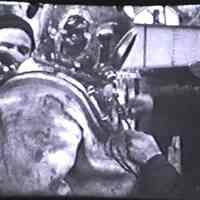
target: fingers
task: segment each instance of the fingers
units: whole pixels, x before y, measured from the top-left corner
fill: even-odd
[[[141,164],[143,164],[145,163],[154,156],[158,154],[162,154],[158,146],[158,145],[153,137],[153,136],[146,134],[142,132],[135,132],[134,134],[130,135],[130,132],[126,139],[127,145],[128,157],[129,155],[130,160],[133,160]]]
[[[138,148],[142,148],[141,149],[146,148],[146,146],[157,146],[157,144],[153,136],[140,131],[129,131],[131,132],[126,132],[126,142],[127,146],[134,146]]]
[[[118,147],[116,149],[119,156],[120,161],[122,162],[124,167],[128,172],[132,173],[137,176],[137,172],[136,165],[133,164],[133,162],[131,162],[128,156],[128,152],[127,149]]]
[[[121,167],[125,169],[125,170],[130,172],[131,171],[124,161],[123,157],[118,147],[114,146],[112,146],[112,155],[114,159],[118,162],[118,165],[119,163]]]
[[[119,135],[112,137],[109,142],[109,156],[115,159],[121,167],[127,171],[127,172],[132,173],[136,176],[137,176],[137,169],[136,164],[129,160],[128,154],[127,147],[125,139],[126,139],[126,135],[122,134],[119,134]]]
[[[109,143],[109,148],[110,156],[116,160],[126,171],[133,173],[135,173],[134,167],[134,164],[138,164],[140,165],[144,164],[155,155],[162,154],[153,136],[147,134],[143,132],[134,131],[130,130],[128,130],[116,135],[111,138]]]

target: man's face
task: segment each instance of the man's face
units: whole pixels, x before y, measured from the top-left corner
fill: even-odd
[[[31,50],[31,40],[27,34],[27,33],[20,29],[14,28],[3,28],[5,29],[0,29],[0,62],[6,65],[10,65],[16,63],[20,64],[26,59],[30,56]]]

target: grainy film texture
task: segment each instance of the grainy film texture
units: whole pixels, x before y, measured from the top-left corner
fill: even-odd
[[[43,196],[120,197],[165,197],[180,197],[184,194],[198,194],[200,183],[200,161],[198,155],[199,148],[200,84],[200,55],[198,50],[200,42],[200,24],[199,5],[175,6],[140,6],[128,5],[114,6],[63,5],[21,2],[2,2],[0,4],[0,196],[25,195]]]

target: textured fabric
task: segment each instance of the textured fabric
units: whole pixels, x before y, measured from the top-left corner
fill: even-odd
[[[70,179],[66,178],[66,181],[70,189],[72,194],[79,195],[106,196],[128,196],[132,191],[136,182],[136,178],[134,174],[129,173],[119,165],[117,161],[107,155],[104,148],[104,143],[97,138],[97,134],[101,137],[105,133],[98,132],[98,128],[88,103],[75,80],[65,77],[68,81],[62,79],[43,72],[34,72],[21,74],[7,81],[2,87],[0,92],[1,96],[1,120],[0,122],[5,129],[1,130],[0,135],[2,144],[0,148],[4,153],[0,154],[4,159],[5,163],[0,163],[0,174],[4,175],[0,188],[5,193],[27,194],[40,192],[46,194],[57,194],[58,190],[52,191],[49,187],[58,178],[62,179],[64,174],[68,174],[71,170],[75,171]],[[82,140],[83,148],[79,148]]]

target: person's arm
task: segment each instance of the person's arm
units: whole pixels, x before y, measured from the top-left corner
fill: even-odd
[[[141,174],[139,178],[140,187],[138,194],[139,197],[149,197],[147,198],[154,197],[167,198],[171,197],[175,198],[176,197],[180,198],[183,191],[182,192],[183,183],[181,175],[178,174],[176,170],[165,158],[162,154],[154,138],[150,135],[146,134],[142,132],[134,132],[132,133],[128,133],[127,143],[128,153],[129,158],[134,162],[137,162],[141,167]]]
[[[49,122],[51,127],[51,135],[52,141],[49,141],[50,145],[51,145],[51,149],[45,153],[41,161],[41,167],[45,162],[46,168],[52,170],[51,181],[49,187],[53,195],[66,195],[70,194],[72,189],[68,183],[65,179],[66,174],[70,172],[74,165],[76,160],[77,154],[78,149],[82,139],[82,128],[78,120],[74,117],[75,113],[81,115],[81,111],[78,107],[76,102],[68,101],[67,105],[64,110],[61,105],[59,106],[54,98],[49,97],[49,98],[45,103],[46,108],[44,110],[50,113],[51,117],[51,121]],[[68,107],[70,110],[69,112]]]
[[[44,85],[40,87],[37,87],[37,94],[33,94],[30,92],[28,97],[24,94],[28,91],[26,87],[20,87],[19,92],[13,92],[9,90],[7,94],[2,96],[2,99],[6,99],[6,101],[1,101],[1,114],[4,114],[4,118],[1,118],[2,127],[6,127],[1,130],[0,136],[5,141],[3,146],[0,146],[1,151],[7,152],[2,158],[3,163],[6,163],[1,165],[0,172],[2,176],[1,189],[1,194],[22,195],[65,195],[71,192],[70,184],[64,180],[66,174],[70,172],[75,163],[78,149],[82,139],[82,128],[73,115],[72,111],[79,116],[77,109],[77,103],[66,98],[66,100],[61,99],[59,95],[60,93],[53,95],[57,90],[49,89],[49,93],[45,94],[47,89],[51,87]],[[71,113],[67,111],[67,107],[71,109]],[[7,163],[10,167],[8,171]],[[21,91],[21,88],[25,89]]]
[[[163,155],[157,155],[153,157],[142,167],[141,168],[141,175],[140,179],[142,183],[140,188],[139,195],[143,197],[152,197],[171,198],[169,197],[176,198],[181,198],[182,196],[183,185],[183,181],[181,176],[171,164],[167,161]]]
[[[70,171],[73,167],[75,163],[77,155],[77,153],[82,137],[82,131],[79,125],[76,121],[74,121],[72,117],[69,115],[67,117],[65,113],[65,116],[54,116],[56,117],[52,123],[55,128],[55,133],[54,140],[51,145],[53,150],[49,150],[44,156],[41,161],[41,166],[39,170],[43,170],[42,169],[44,163],[45,165],[45,170],[50,169],[52,172],[51,179],[52,179],[49,185],[49,189],[50,189],[52,194],[55,195],[67,195],[71,193],[72,189],[70,185],[65,181],[65,177]],[[44,179],[43,174],[42,176]],[[42,171],[41,172],[42,175]]]
[[[110,149],[112,154],[117,160],[121,160],[127,166],[131,167],[136,164],[141,168],[138,178],[138,191],[135,197],[160,198],[177,197],[181,197],[183,184],[182,177],[177,172],[175,168],[166,160],[161,151],[153,136],[145,133],[131,130],[120,133],[112,137],[110,143],[111,144]]]

